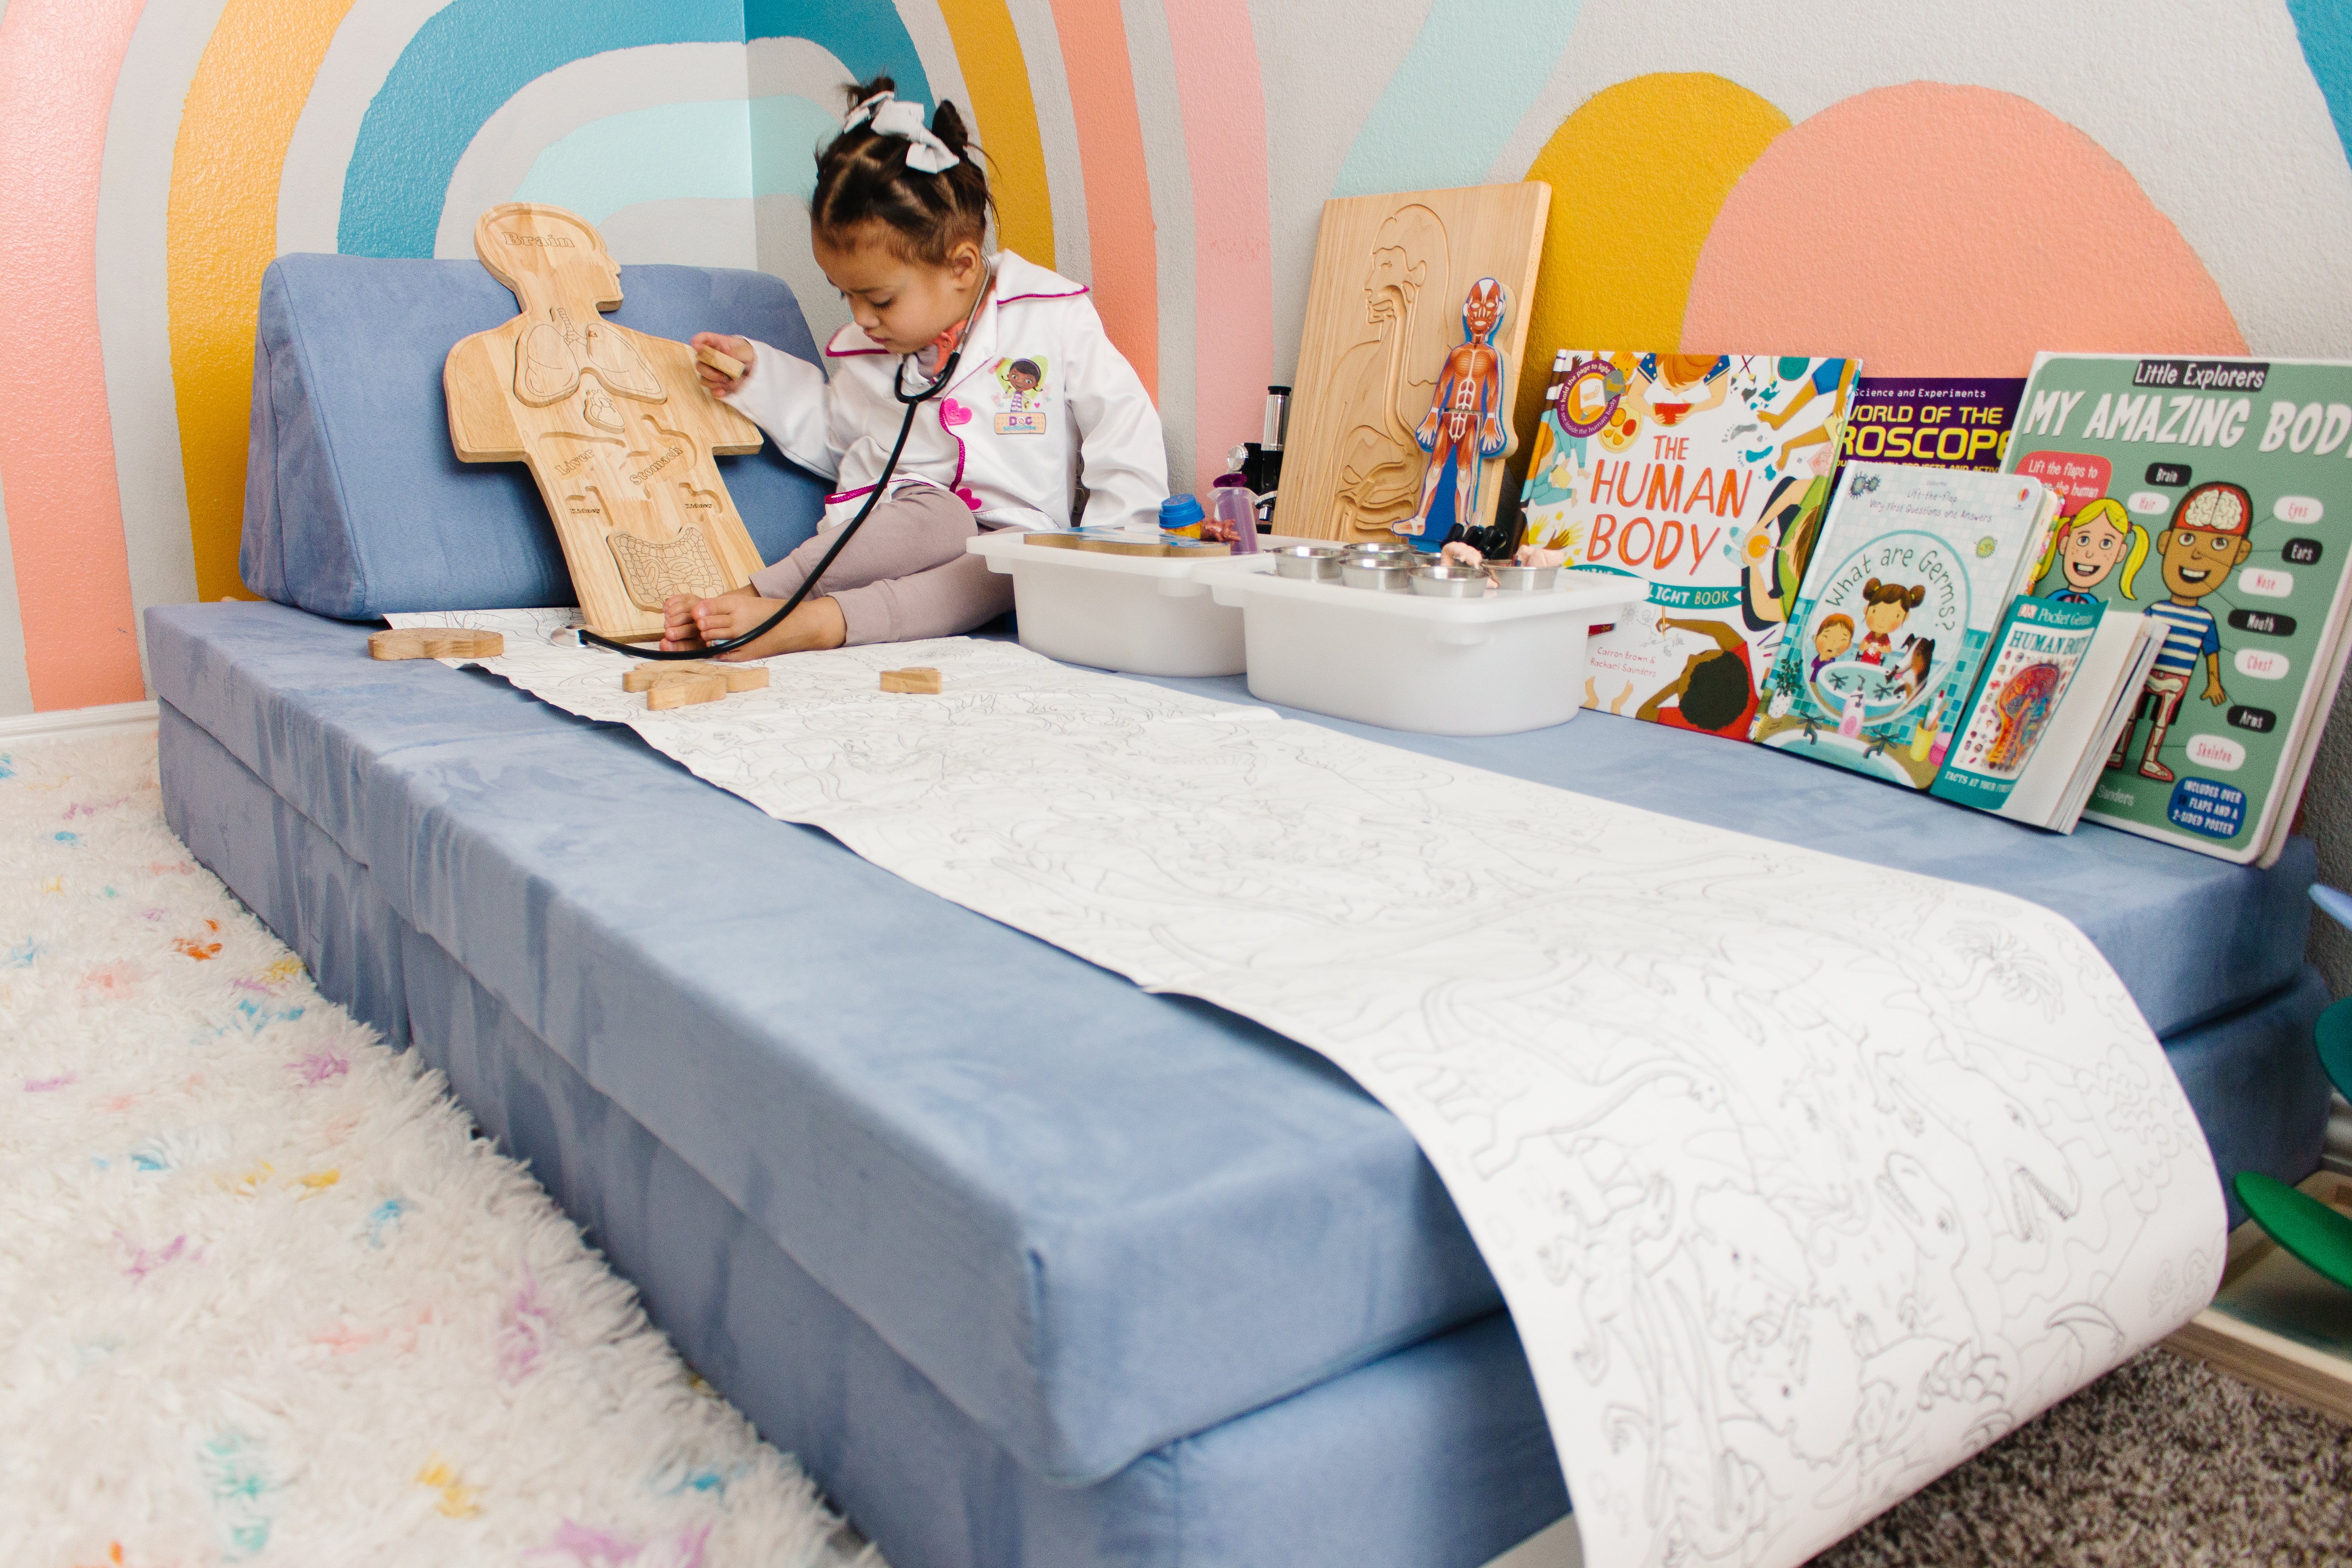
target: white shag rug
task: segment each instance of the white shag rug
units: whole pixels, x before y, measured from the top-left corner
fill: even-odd
[[[320,997],[298,960],[189,856],[163,823],[152,733],[20,743],[0,755],[0,1563],[16,1568],[404,1564],[515,1568],[822,1568],[879,1562],[829,1514],[804,1476],[691,1373],[527,1172],[477,1137],[441,1079]]]

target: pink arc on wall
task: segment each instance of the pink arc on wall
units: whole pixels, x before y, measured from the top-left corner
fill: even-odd
[[[99,192],[111,94],[144,0],[13,0],[0,15],[0,191],[6,191],[12,215],[0,230],[0,467],[31,690],[37,710],[139,700],[142,686],[111,426],[100,359],[96,262]]]

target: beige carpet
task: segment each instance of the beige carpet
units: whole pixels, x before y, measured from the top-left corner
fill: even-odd
[[[2159,1351],[2147,1354],[2053,1409],[1815,1560],[1815,1568],[2182,1568],[2244,1564],[2294,1568],[2352,1563],[2352,1427],[2227,1377],[2200,1363]]]

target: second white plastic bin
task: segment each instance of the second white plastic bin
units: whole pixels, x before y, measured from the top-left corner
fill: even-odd
[[[1517,732],[1566,722],[1580,710],[1584,692],[1587,629],[1643,602],[1646,584],[1624,575],[1564,573],[1553,589],[1458,600],[1370,591],[1259,574],[1225,574],[1208,580],[1215,601],[1242,612],[1249,691],[1261,700],[1398,730],[1463,736]]]

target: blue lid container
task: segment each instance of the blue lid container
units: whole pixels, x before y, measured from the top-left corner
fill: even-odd
[[[1197,498],[1191,494],[1172,495],[1160,504],[1159,525],[1165,531],[1196,527],[1203,521],[1204,512]]]

